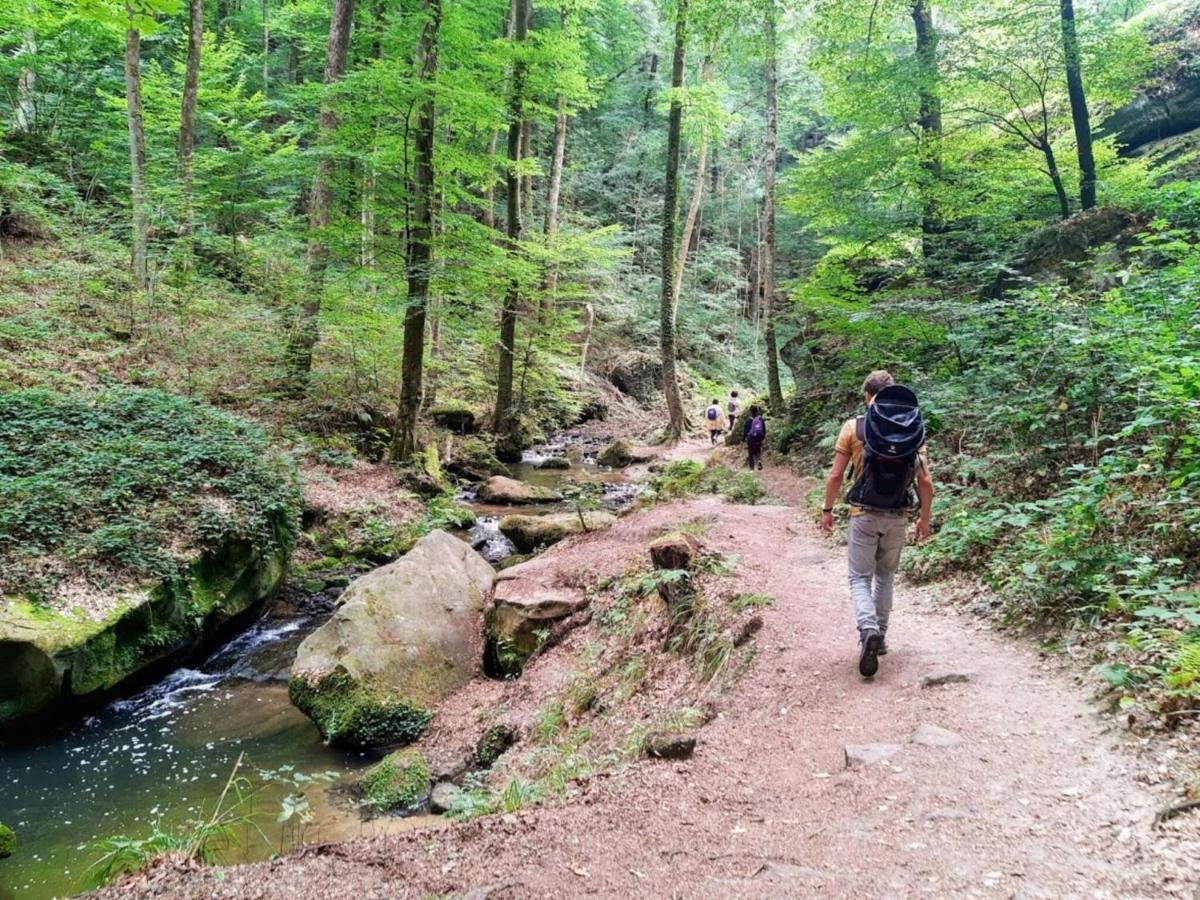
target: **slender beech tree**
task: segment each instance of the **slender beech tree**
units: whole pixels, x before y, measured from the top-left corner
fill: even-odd
[[[933,18],[931,0],[915,0],[910,9],[915,31],[915,47],[918,72],[918,126],[920,130],[918,152],[922,175],[919,187],[921,208],[922,255],[928,272],[937,258],[939,251],[939,237],[945,230],[938,202],[938,189],[942,176],[941,148],[942,136],[942,118],[941,103],[938,91],[938,36]]]
[[[675,307],[677,313],[681,295],[686,264],[702,205],[707,175],[707,164],[709,140],[708,128],[705,127],[701,134],[697,154],[696,170],[693,183],[692,194],[680,239],[677,264],[675,269],[673,290]],[[701,68],[700,83],[705,86],[711,81],[714,68],[714,48],[710,47],[706,53]]]
[[[436,81],[438,69],[438,46],[442,13],[441,0],[425,0],[426,18],[413,59],[423,93],[418,107],[414,146],[414,207],[407,263],[407,304],[405,312],[400,405],[394,447],[396,458],[406,459],[416,451],[415,428],[421,400],[425,349],[425,335],[434,229],[435,197],[434,155],[436,130]]]
[[[287,361],[292,391],[301,394],[307,391],[313,355],[319,332],[319,317],[330,251],[326,232],[331,221],[333,202],[333,184],[336,173],[336,162],[328,147],[324,146],[319,149],[309,203],[309,231],[306,255],[306,292],[288,342]],[[328,89],[344,75],[355,0],[333,0],[323,79],[327,94],[322,101],[319,118],[320,143],[328,142],[340,122]]]
[[[544,214],[543,233],[547,249],[553,251],[558,230],[560,198],[568,123],[566,98],[560,91],[556,100],[556,115]],[[543,319],[553,310],[558,280],[558,266],[552,262],[547,268],[543,279],[540,305]],[[568,28],[568,16],[565,4],[560,10],[560,28],[564,31]]]
[[[189,258],[195,225],[194,216],[192,172],[192,162],[195,140],[195,127],[204,20],[204,0],[190,0],[188,41],[179,135],[178,162],[182,207],[180,229],[188,243]]]
[[[148,288],[148,241],[149,219],[146,183],[146,154],[140,72],[140,32],[133,7],[127,5],[126,10],[128,20],[125,36],[124,69],[131,169],[132,247],[132,275],[135,289],[142,292]]]
[[[1093,151],[1090,121],[1082,75],[1081,60],[1075,20],[1074,0],[1060,0],[1061,24],[1066,77],[1080,172],[1080,196],[1082,209],[1087,210],[1096,206],[1096,169]]]
[[[515,262],[521,252],[520,244],[523,231],[521,201],[522,187],[520,174],[525,118],[525,97],[528,63],[524,55],[524,45],[527,39],[531,0],[514,0],[513,39],[515,54],[510,83],[509,120],[507,143],[508,165],[506,175],[506,202],[508,255]],[[501,314],[500,325],[499,367],[493,429],[498,434],[509,434],[513,428],[513,381],[517,319],[521,298],[520,279],[515,271],[511,274]]]
[[[675,245],[679,194],[679,172],[683,107],[681,94],[684,81],[688,16],[688,0],[676,0],[674,44],[672,67],[672,92],[669,109],[664,192],[661,255],[660,342],[663,383],[669,418],[663,439],[668,442],[677,442],[682,435],[686,424],[677,378],[676,359],[676,323],[674,291],[676,259]]]
[[[778,140],[777,65],[777,12],[774,0],[767,0],[766,8],[764,41],[766,64],[766,131],[764,145],[765,188],[764,192],[762,272],[764,315],[764,330],[767,370],[769,408],[777,414],[783,411],[783,399],[780,379],[776,330],[777,305],[776,300],[776,195]]]

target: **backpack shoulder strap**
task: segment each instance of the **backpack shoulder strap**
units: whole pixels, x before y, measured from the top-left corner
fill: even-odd
[[[860,416],[856,418],[855,425],[855,430],[856,438],[865,445],[866,433],[866,416]]]

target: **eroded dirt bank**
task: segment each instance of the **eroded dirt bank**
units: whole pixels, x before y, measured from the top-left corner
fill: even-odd
[[[607,532],[576,541],[555,554],[564,566],[598,577],[619,572],[668,524],[703,519],[710,521],[704,539],[715,551],[740,554],[738,590],[768,593],[777,603],[764,611],[755,664],[730,693],[716,699],[722,712],[700,732],[695,758],[682,762],[644,760],[610,777],[593,778],[575,801],[425,831],[311,847],[274,862],[216,871],[164,863],[105,892],[109,897],[332,898],[459,896],[474,898],[593,896],[699,897],[830,896],[1142,897],[1197,894],[1200,867],[1200,823],[1191,815],[1154,827],[1152,818],[1165,799],[1142,783],[1142,762],[1130,754],[1126,737],[1085,702],[1079,690],[1031,646],[995,635],[978,622],[945,610],[932,593],[902,589],[879,676],[868,684],[857,677],[842,551],[822,538],[792,506],[740,506],[706,497],[634,513]],[[447,713],[461,715],[474,702],[509,702],[555,675],[550,653],[513,686],[480,680]],[[795,504],[799,487],[780,471],[767,473],[775,494]],[[928,675],[965,676],[942,686],[923,686]],[[847,746],[852,755],[867,762],[848,766]]]

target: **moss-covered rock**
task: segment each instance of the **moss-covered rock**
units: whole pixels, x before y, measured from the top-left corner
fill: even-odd
[[[568,470],[571,466],[570,460],[565,456],[554,456],[543,459],[538,462],[536,468],[545,470]]]
[[[447,469],[469,479],[481,481],[495,475],[511,477],[511,469],[497,458],[494,450],[482,437],[470,436],[463,439],[452,447],[444,465]]]
[[[472,434],[478,431],[479,414],[470,404],[453,398],[438,402],[430,411],[430,416],[437,425],[459,434]]]
[[[8,858],[15,853],[17,845],[17,840],[14,830],[0,822],[0,859]]]
[[[528,553],[539,547],[548,546],[574,534],[607,529],[616,522],[616,517],[609,513],[600,511],[586,511],[581,515],[575,512],[558,513],[544,516],[512,515],[503,517],[499,525],[501,532],[523,553]]]
[[[614,468],[622,468],[631,464],[634,458],[634,452],[632,444],[626,439],[618,439],[609,444],[597,457],[598,464]]]
[[[430,768],[426,759],[419,751],[408,749],[392,753],[366,772],[361,781],[360,786],[363,803],[377,812],[409,814],[420,811],[429,801],[432,781]]]
[[[371,687],[355,679],[343,669],[334,671],[314,681],[295,675],[289,681],[289,700],[312,719],[325,739],[332,745],[354,747],[373,747],[412,742],[420,735],[432,717],[432,713],[419,705]]]
[[[509,724],[498,724],[490,727],[486,730],[477,743],[474,753],[474,761],[481,769],[490,767],[517,741],[517,731]]]
[[[488,503],[512,505],[529,504],[562,501],[563,495],[549,488],[534,485],[503,476],[493,476],[479,488],[479,498]]]
[[[289,693],[294,704],[313,719],[329,742],[346,746],[373,747],[413,740],[424,729],[437,702],[472,678],[482,660],[481,623],[484,600],[490,590],[494,574],[490,566],[464,542],[438,529],[420,539],[404,557],[355,580],[343,594],[341,604],[329,621],[306,638],[297,651]]]

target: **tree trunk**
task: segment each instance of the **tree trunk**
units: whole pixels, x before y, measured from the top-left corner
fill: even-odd
[[[938,92],[938,35],[933,22],[930,0],[915,0],[911,7],[916,39],[916,55],[920,79],[918,91],[919,109],[918,123],[921,133],[918,152],[922,178],[919,186],[921,209],[922,254],[928,272],[939,254],[940,244],[939,237],[945,230],[938,204],[937,191],[942,175],[941,155],[942,121],[940,98]]]
[[[203,0],[191,0],[186,64],[180,123],[178,160],[182,205],[181,216],[181,231],[188,243],[188,257],[190,257],[192,237],[194,233],[194,215],[192,169],[192,159],[195,141],[195,124],[204,21]]]
[[[1060,207],[1060,213],[1063,220],[1070,217],[1070,203],[1056,161],[1052,146],[1049,140],[1043,136],[1040,142],[1040,148],[1043,153],[1047,167],[1046,171],[1053,183]]]
[[[558,229],[561,186],[567,131],[567,117],[564,97],[559,95],[557,103],[557,111],[545,210],[543,232],[548,252],[553,252]],[[558,263],[552,259],[545,274],[542,287],[541,310],[544,320],[554,308],[558,281]]]
[[[533,221],[533,176],[527,172],[521,178],[522,215],[525,221]],[[527,119],[523,124],[521,140],[521,158],[523,162],[536,158],[536,153],[533,147],[533,135],[531,122]]]
[[[764,330],[768,388],[768,405],[775,414],[783,411],[783,399],[779,371],[776,331],[776,193],[778,133],[777,96],[777,58],[776,9],[774,0],[768,0],[765,42],[766,60],[766,130],[764,152],[765,182],[763,217],[764,223],[763,270],[763,288]]]
[[[320,148],[309,203],[309,233],[306,254],[306,291],[293,332],[289,339],[287,360],[291,385],[294,392],[302,394],[306,391],[312,364],[313,351],[318,337],[319,316],[329,253],[327,230],[331,220],[333,201],[333,183],[337,165],[327,148]],[[333,0],[333,5],[323,79],[326,88],[340,80],[345,70],[355,0]],[[338,117],[331,98],[327,97],[322,102],[319,120],[320,141],[327,141],[338,126]]]
[[[148,284],[148,235],[149,221],[145,177],[146,155],[140,79],[140,34],[137,28],[129,27],[126,32],[124,70],[126,89],[127,114],[131,168],[132,244],[132,275],[135,289],[139,291],[147,290]],[[128,14],[132,26],[132,10]]]
[[[407,270],[408,295],[404,326],[401,396],[394,450],[394,458],[408,459],[416,450],[415,428],[421,400],[425,346],[425,333],[433,239],[435,190],[434,156],[436,127],[435,116],[435,92],[438,63],[438,42],[441,20],[441,0],[426,0],[427,19],[413,60],[425,94],[420,103],[415,138],[415,203]]]
[[[1096,205],[1096,174],[1089,115],[1082,76],[1080,54],[1076,30],[1073,0],[1060,0],[1062,30],[1066,75],[1078,159],[1081,176],[1080,187],[1081,208],[1086,211]]]
[[[508,253],[512,259],[519,254],[522,235],[520,160],[521,161],[527,64],[522,56],[513,65],[510,93],[509,125],[507,142],[508,166],[506,177],[506,200]],[[510,278],[501,314],[500,327],[499,366],[493,430],[499,434],[507,433],[512,429],[513,381],[517,315],[521,297],[519,280],[514,273]],[[514,44],[519,45],[526,41],[531,4],[529,0],[514,0]]]
[[[496,228],[495,201],[495,185],[489,180],[484,192],[484,208],[481,223],[490,228]],[[509,0],[509,5],[502,31],[503,36],[506,41],[512,41],[516,13],[515,0]],[[492,131],[485,154],[490,158],[495,155],[499,138],[498,131]],[[503,93],[508,93],[509,89],[507,77]]]
[[[673,289],[675,310],[677,315],[686,264],[702,205],[707,175],[707,156],[709,139],[706,128],[701,137],[697,155],[697,163],[693,186],[692,195],[681,236],[677,264],[675,269]],[[705,56],[701,71],[701,85],[707,84],[711,79],[713,72],[713,53],[710,49]]]
[[[682,120],[682,100],[680,93],[684,80],[687,31],[688,0],[677,0],[672,71],[672,100],[669,108],[661,256],[660,348],[663,373],[663,386],[669,418],[664,437],[667,442],[677,441],[683,434],[685,419],[676,373],[676,351],[674,281],[676,262],[675,242],[679,187],[679,170]]]
[[[262,0],[262,51],[263,55],[262,62],[262,78],[263,84],[262,89],[264,97],[267,95],[269,83],[269,44],[270,38],[269,15],[269,0]]]
[[[35,129],[37,113],[36,90],[36,74],[33,68],[26,66],[21,69],[18,79],[15,112],[17,130],[24,133],[32,133]],[[23,31],[20,55],[31,58],[37,54],[37,40],[36,31],[32,28],[28,28]],[[31,13],[37,10],[31,5]]]

